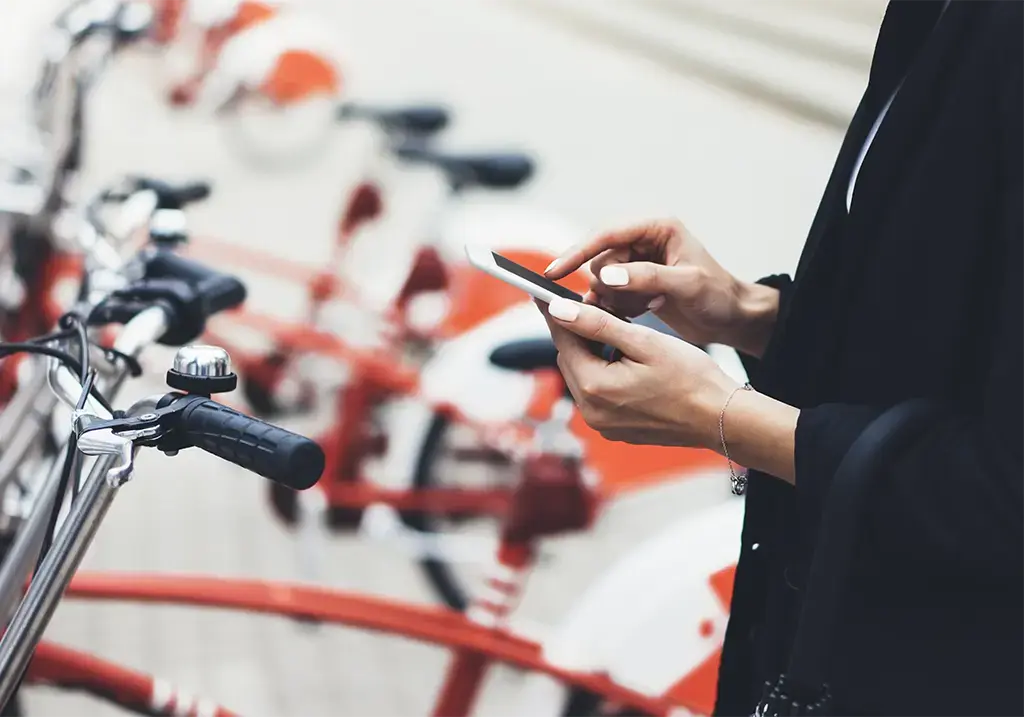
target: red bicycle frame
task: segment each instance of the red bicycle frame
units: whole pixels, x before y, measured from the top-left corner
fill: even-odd
[[[26,683],[41,684],[60,688],[84,691],[141,714],[175,717],[236,717],[235,713],[206,700],[198,699],[162,680],[121,666],[90,654],[45,641],[38,645],[26,674]]]
[[[679,695],[672,704],[665,698],[652,698],[615,684],[604,675],[574,672],[553,666],[543,660],[540,645],[500,629],[492,629],[471,622],[461,614],[447,609],[407,604],[383,598],[312,587],[259,581],[176,575],[79,573],[73,580],[65,596],[79,599],[154,603],[237,610],[345,626],[400,636],[478,656],[476,672],[480,664],[501,663],[550,676],[569,685],[600,694],[610,701],[649,715],[668,715],[672,708],[680,705],[699,713],[705,705],[681,703]],[[467,692],[467,671],[460,667],[448,681],[461,693]],[[440,717],[456,717],[449,697],[448,706],[438,705],[434,713]],[[108,691],[116,692],[114,685],[108,685]]]

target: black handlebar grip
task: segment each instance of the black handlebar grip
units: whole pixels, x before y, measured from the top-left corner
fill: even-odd
[[[170,251],[161,250],[156,252],[147,260],[146,273],[148,278],[165,278],[182,280],[190,284],[199,295],[208,316],[241,305],[246,299],[246,288],[240,280],[233,276],[219,272],[200,263]]]
[[[202,181],[197,181],[181,185],[172,189],[173,195],[180,206],[184,206],[188,204],[204,200],[209,197],[212,191],[212,186],[210,182]]]
[[[305,490],[315,485],[324,470],[325,454],[315,441],[236,411],[203,396],[186,396],[178,400],[189,403],[181,412],[179,426],[184,438],[189,444],[294,490]]]

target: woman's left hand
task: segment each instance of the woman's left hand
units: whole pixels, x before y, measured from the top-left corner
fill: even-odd
[[[730,394],[740,385],[724,373],[706,353],[682,340],[618,319],[600,308],[564,299],[556,299],[549,305],[540,304],[558,351],[558,365],[585,421],[607,439],[629,443],[714,448],[720,443],[718,416]],[[595,355],[591,348],[595,342],[619,349],[623,358],[610,363]]]

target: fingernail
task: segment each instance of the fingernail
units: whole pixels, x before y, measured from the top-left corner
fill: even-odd
[[[576,320],[579,315],[579,305],[575,302],[567,299],[559,298],[555,298],[548,304],[548,311],[549,315],[559,320],[566,322],[571,322]]]
[[[600,278],[603,283],[608,286],[624,286],[628,284],[629,276],[625,268],[618,266],[606,266],[601,269],[600,274]]]
[[[663,296],[659,296],[650,301],[647,307],[649,311],[656,311],[662,307],[666,302],[666,298]]]
[[[559,264],[560,259],[555,259],[548,265],[544,271],[544,275],[548,273]]]

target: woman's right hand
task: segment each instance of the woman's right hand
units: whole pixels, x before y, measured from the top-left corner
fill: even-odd
[[[717,343],[731,346],[750,355],[760,356],[773,330],[778,310],[778,291],[769,287],[740,281],[718,264],[697,239],[677,220],[652,222],[605,234],[571,250],[553,262],[545,272],[548,278],[559,279],[590,262],[591,288],[587,301],[604,307],[621,316],[632,317],[651,311],[687,341],[702,345]]]

